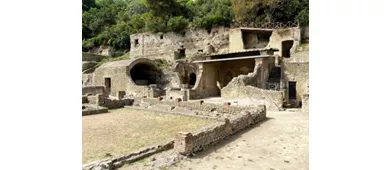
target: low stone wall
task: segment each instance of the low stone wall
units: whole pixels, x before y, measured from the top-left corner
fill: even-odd
[[[127,99],[120,99],[122,100],[114,99],[104,99],[104,101],[102,105],[103,106],[109,108],[107,109],[112,109],[121,108],[125,106],[131,106],[135,100],[131,99],[125,98]]]
[[[84,86],[86,87],[82,87],[82,95],[91,94],[89,95],[104,94],[104,86]]]
[[[95,105],[91,105],[85,104],[87,105],[83,105],[82,116],[92,115],[97,114],[106,113],[108,112],[108,108]]]
[[[282,109],[283,101],[283,92],[281,91],[266,90],[251,86],[241,86],[235,89],[227,88],[223,88],[221,91],[224,100],[225,99],[237,99],[254,98],[258,98],[262,99],[265,103],[267,107],[268,110],[280,110]]]
[[[163,151],[167,150],[172,149],[174,145],[174,141],[170,139],[170,141],[160,144],[147,147],[139,149],[138,151],[131,153],[127,155],[124,155],[117,157],[109,159],[101,160],[97,161],[84,165],[83,165],[82,169],[85,170],[113,170],[119,168],[125,164],[126,163],[131,163],[144,158]]]
[[[89,104],[106,107],[106,108],[111,109],[121,108],[125,106],[129,106],[133,105],[134,101],[134,99],[127,98],[117,99],[103,98],[105,97],[101,94],[97,94],[95,95],[91,95],[87,96],[87,101]],[[83,103],[84,101],[85,100],[83,96]]]
[[[192,110],[196,110],[210,112],[215,111],[219,113],[236,114],[240,113],[242,111],[247,109],[248,108],[228,105],[207,103],[193,102],[180,102],[173,100],[164,99],[159,101],[158,98],[142,98],[136,97],[134,100],[134,104],[132,105],[138,106],[145,105],[149,106],[151,105],[162,104],[174,106],[178,106],[188,108]]]
[[[105,56],[88,53],[84,52],[82,54],[82,61],[91,61],[100,62],[103,58],[107,58]]]
[[[225,122],[219,122],[215,124],[202,129],[198,131],[192,133],[188,132],[182,132],[178,134],[175,140],[174,144],[174,148],[175,152],[185,155],[187,155],[204,149],[211,145],[212,145],[237,132],[259,122],[266,119],[266,111],[265,107],[260,109],[256,109],[249,111],[243,111],[235,117],[230,119],[225,119]]]

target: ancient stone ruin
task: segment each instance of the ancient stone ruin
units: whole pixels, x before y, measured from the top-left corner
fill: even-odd
[[[144,153],[157,152],[172,148],[179,153],[185,155],[201,150],[215,143],[240,130],[266,119],[266,110],[283,110],[287,108],[300,108],[307,113],[309,108],[308,81],[309,63],[308,52],[300,51],[301,35],[300,27],[279,29],[244,28],[214,28],[210,31],[198,29],[188,30],[183,35],[171,32],[153,34],[149,33],[135,34],[131,35],[131,49],[129,59],[105,63],[98,67],[92,72],[83,75],[83,88],[82,92],[83,116],[94,114],[106,113],[110,109],[125,107],[153,110],[170,114],[181,114],[206,118],[219,119],[219,123],[196,132],[183,132],[177,135],[176,139],[158,147],[152,147]],[[130,156],[106,161],[108,169],[114,169],[124,164],[118,160],[133,161],[137,159]],[[90,169],[105,164],[101,162],[87,165],[84,169]],[[161,66],[162,61],[168,65],[166,68]],[[138,157],[142,153],[132,154]]]

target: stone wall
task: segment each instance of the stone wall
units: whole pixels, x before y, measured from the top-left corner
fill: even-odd
[[[296,82],[297,101],[302,101],[302,95],[304,94],[308,94],[309,82],[309,64],[308,62],[304,63],[289,63],[283,62],[282,64],[283,78],[288,89],[288,82],[291,81]],[[289,100],[288,96],[287,92],[286,97],[285,96],[286,100]]]
[[[218,82],[219,89],[221,89],[225,87],[233,78],[238,76],[241,75],[245,75],[250,73],[254,71],[255,63],[254,59],[247,59],[245,60],[238,60],[222,62],[219,68],[217,68]]]
[[[83,52],[82,55],[82,61],[92,61],[99,62],[104,58],[106,58],[106,56],[105,56],[94,54]]]
[[[191,57],[197,55],[198,53],[202,53],[206,52],[209,44],[213,47],[216,53],[227,52],[229,44],[229,28],[221,27],[217,28],[213,28],[210,32],[204,29],[195,29],[187,30],[184,35],[173,32],[152,34],[150,33],[135,34],[131,35],[131,48],[130,55],[133,57],[147,57],[150,59],[164,59],[170,61],[174,61],[175,52],[178,52],[179,49],[185,49],[185,53],[186,57]]]
[[[86,87],[82,87],[82,95],[91,94],[89,95],[104,94],[104,86],[84,86]]]
[[[248,111],[244,111],[240,113],[237,117],[229,119],[225,119],[225,122],[219,122],[210,126],[204,128],[198,131],[190,133],[186,132],[182,132],[178,134],[175,140],[174,145],[174,150],[178,153],[186,155],[203,150],[211,145],[212,145],[239,131],[259,122],[266,119],[266,112],[264,108],[263,109],[259,109]]]
[[[204,111],[208,112],[215,111],[219,113],[236,114],[240,113],[242,111],[248,109],[245,107],[231,106],[231,105],[227,107],[222,104],[203,103],[191,101],[189,102],[178,102],[174,100],[164,99],[166,100],[161,100],[153,98],[136,98],[138,97],[134,98],[134,106],[138,106],[143,105],[149,106],[158,104],[162,104],[166,105],[183,107],[188,108],[194,110]]]
[[[87,96],[87,100],[89,104],[101,106],[111,109],[121,108],[125,106],[129,106],[133,105],[134,99],[127,98],[119,99],[106,98],[101,94],[96,94],[98,95],[93,95]]]
[[[256,87],[250,86],[246,85],[248,86],[241,86],[233,88],[229,87],[222,89],[222,95],[223,99],[260,99],[265,102],[265,104],[268,110],[280,110],[282,109],[283,99],[283,92],[281,91],[277,91],[261,89]]]
[[[83,104],[82,116],[92,115],[97,114],[106,113],[108,112],[108,108],[100,106],[88,104]]]
[[[169,140],[169,141],[161,143],[161,144],[154,145],[147,147],[142,148],[136,151],[129,154],[107,159],[101,160],[96,161],[88,164],[83,165],[82,168],[84,170],[113,170],[121,167],[125,164],[131,163],[142,159],[150,156],[157,153],[167,150],[172,149],[174,145],[173,140]]]
[[[279,91],[275,91],[263,89],[261,89],[265,87],[265,83],[268,78],[269,71],[270,67],[269,65],[273,65],[273,60],[269,59],[265,59],[261,60],[257,60],[256,65],[253,72],[246,75],[241,75],[232,79],[226,87],[222,88],[221,93],[221,97],[224,99],[246,99],[250,98],[259,99],[259,98],[265,102],[267,109],[274,110],[281,110],[283,102],[283,92]]]
[[[136,85],[133,81],[130,76],[130,69],[135,65],[142,62],[150,64],[155,64],[150,60],[141,58],[141,59],[124,60],[106,63],[96,69],[93,75],[93,85],[101,86],[105,86],[105,78],[110,78],[111,84],[111,88],[106,92],[112,96],[116,96],[118,91],[125,91],[127,95],[143,96],[147,96],[148,90],[147,86]]]
[[[242,33],[241,29],[231,29],[229,33],[229,52],[240,51],[244,49],[244,44],[242,38]]]
[[[292,40],[295,42],[290,50],[291,55],[292,54],[294,54],[296,49],[300,44],[301,38],[301,32],[300,28],[287,28],[283,29],[276,29],[273,31],[268,44],[267,47],[270,47],[279,49],[279,51],[274,53],[277,55],[281,56],[282,54],[282,41],[288,40]]]
[[[93,74],[82,74],[82,84],[83,88],[85,86],[91,86],[94,84],[92,84],[93,82],[92,77],[93,79]]]

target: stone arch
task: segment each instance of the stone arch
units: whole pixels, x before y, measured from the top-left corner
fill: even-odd
[[[157,84],[162,74],[161,70],[155,65],[153,61],[145,58],[141,58],[134,60],[129,66],[129,74],[130,80],[133,84],[141,86],[146,86],[152,84]]]

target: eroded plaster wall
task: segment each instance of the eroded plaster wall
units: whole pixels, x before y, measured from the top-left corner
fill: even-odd
[[[240,29],[232,29],[231,31],[230,29],[229,36],[229,52],[239,51],[244,49],[244,46],[242,38],[242,33]]]
[[[221,97],[224,99],[243,99],[254,98],[258,99],[258,98],[262,99],[265,103],[268,109],[273,110],[279,110],[282,108],[283,100],[283,91],[275,91],[263,89],[265,86],[265,82],[268,78],[269,71],[270,67],[273,67],[273,62],[272,58],[261,58],[255,60],[256,65],[255,66],[254,71],[246,75],[241,75],[232,79],[226,87],[222,88],[221,93]]]
[[[190,99],[197,99],[207,97],[216,96],[220,96],[220,91],[217,85],[218,77],[218,69],[221,63],[217,62],[213,62],[211,63],[203,63],[199,64],[199,69],[197,79],[195,86],[191,89],[190,94]]]
[[[220,89],[221,89],[227,85],[233,78],[238,76],[241,75],[245,75],[251,72],[253,72],[255,64],[255,60],[253,59],[247,59],[245,60],[237,60],[222,62],[218,69],[218,85]]]
[[[110,90],[105,90],[112,96],[116,96],[119,91],[125,91],[126,95],[143,96],[147,96],[149,87],[146,85],[136,85],[134,81],[130,78],[130,70],[135,66],[139,64],[143,64],[154,65],[154,64],[151,60],[144,58],[137,58],[139,59],[125,60],[118,61],[106,63],[95,70],[93,74],[93,85],[98,86],[106,86],[105,82],[105,78],[111,78],[111,86]],[[163,80],[156,80],[157,82],[161,82]]]
[[[209,32],[204,29],[195,29],[187,30],[184,35],[173,32],[152,34],[150,33],[135,34],[131,35],[131,47],[130,56],[135,57],[147,57],[150,59],[164,59],[170,61],[174,61],[175,51],[184,48],[185,50],[185,54],[188,58],[196,55],[200,53],[204,53],[208,51],[209,43],[214,49],[215,53],[228,52],[229,44],[229,28],[221,27],[214,28]]]

